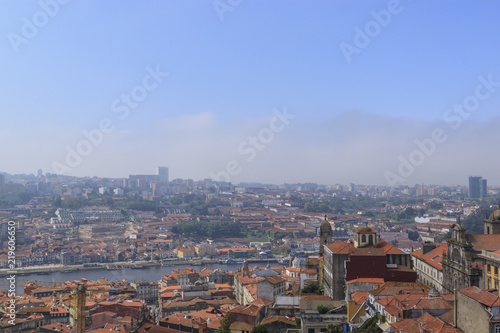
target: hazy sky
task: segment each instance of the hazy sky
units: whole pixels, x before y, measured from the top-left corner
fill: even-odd
[[[188,0],[127,1],[57,0],[26,1],[6,0],[0,1],[0,110],[0,171],[11,173],[34,173],[40,167],[46,172],[85,176],[125,177],[129,174],[154,173],[156,165],[169,166],[171,178],[217,178],[237,183],[241,181],[382,184],[466,184],[468,175],[482,175],[491,185],[500,184],[498,144],[500,93],[500,3],[496,1],[400,1]]]

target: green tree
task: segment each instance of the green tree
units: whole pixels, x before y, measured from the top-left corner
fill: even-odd
[[[493,208],[481,206],[478,210],[466,217],[462,222],[466,226],[468,234],[480,234],[484,233],[484,224],[483,222],[485,218],[490,216],[490,215],[497,207]]]
[[[270,333],[268,329],[264,326],[262,325],[258,325],[254,327],[253,328],[250,332],[251,333]]]
[[[52,205],[57,208],[61,208],[62,206],[62,200],[60,196],[56,196],[54,199],[53,203]]]
[[[433,209],[438,210],[443,208],[443,204],[435,200],[432,201],[426,204],[426,207],[430,209]]]
[[[227,312],[220,322],[220,327],[218,331],[216,332],[221,333],[230,333],[230,327],[234,320],[233,321],[232,314],[229,312]]]
[[[409,230],[407,231],[408,235],[408,238],[413,241],[418,241],[420,236],[418,232],[417,231]]]
[[[113,196],[108,195],[104,195],[106,196],[103,196],[104,201],[103,199],[105,205],[111,207],[111,208],[114,207],[114,201],[112,197]]]
[[[322,293],[323,287],[319,285],[316,283],[312,283],[305,285],[304,288],[303,288],[299,290],[299,295],[303,296],[306,295],[322,295]]]
[[[329,306],[323,305],[318,305],[317,307],[317,311],[321,314],[326,314],[331,308]]]
[[[30,193],[26,191],[22,191],[22,192],[17,193],[17,198],[18,196],[19,201],[21,204],[25,204],[29,202],[32,198],[34,196]]]
[[[327,333],[342,333],[344,332],[342,326],[338,324],[329,323],[327,327]]]

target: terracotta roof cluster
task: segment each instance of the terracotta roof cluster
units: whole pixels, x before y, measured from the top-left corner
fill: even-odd
[[[250,304],[246,306],[242,305],[239,305],[229,310],[230,313],[241,314],[252,316],[257,316],[259,312],[261,309],[261,307],[254,304]]]
[[[461,331],[452,326],[441,319],[434,317],[428,313],[426,313],[419,318],[411,319],[407,319],[391,324],[394,329],[399,332],[399,331],[407,333],[421,333],[422,331],[434,333],[460,333]]]
[[[48,330],[57,331],[61,333],[76,333],[77,330],[75,326],[74,328],[73,326],[60,323],[56,322],[57,323],[48,324],[39,328],[43,329],[41,328]]]
[[[404,294],[423,294],[427,295],[431,288],[430,286],[425,285],[421,283],[413,282],[401,282],[389,281],[391,282],[386,282],[378,288],[370,292],[370,294],[376,297],[388,296],[392,296]]]

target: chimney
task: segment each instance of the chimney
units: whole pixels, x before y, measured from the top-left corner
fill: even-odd
[[[422,243],[422,254],[424,254],[428,252],[433,250],[435,248],[435,244],[429,241],[426,241]]]

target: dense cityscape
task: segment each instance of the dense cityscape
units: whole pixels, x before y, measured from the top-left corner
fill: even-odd
[[[500,164],[496,135],[500,126],[499,1],[331,0],[327,1],[285,0],[119,0],[1,0],[0,5],[0,111],[0,333],[443,333],[500,333]]]
[[[185,179],[169,179],[169,167],[158,167],[155,173],[114,179],[62,176],[38,171],[36,175],[0,174],[0,236],[3,243],[0,264],[4,291],[1,300],[3,307],[2,332],[102,332],[111,330],[125,332],[254,332],[259,329],[275,332],[400,331],[402,327],[424,328],[427,332],[471,332],[470,319],[484,318],[481,324],[495,328],[500,260],[500,211],[497,206],[499,190],[480,177],[469,177],[467,185],[446,186],[424,185],[391,187],[350,184],[345,185],[293,184],[273,185]],[[54,278],[74,273],[82,278],[67,281]],[[104,276],[95,280],[83,278],[93,271]],[[144,273],[145,278],[133,280],[131,270]],[[15,320],[9,317],[11,303],[15,310]],[[153,278],[153,271],[163,274],[157,279]]]

